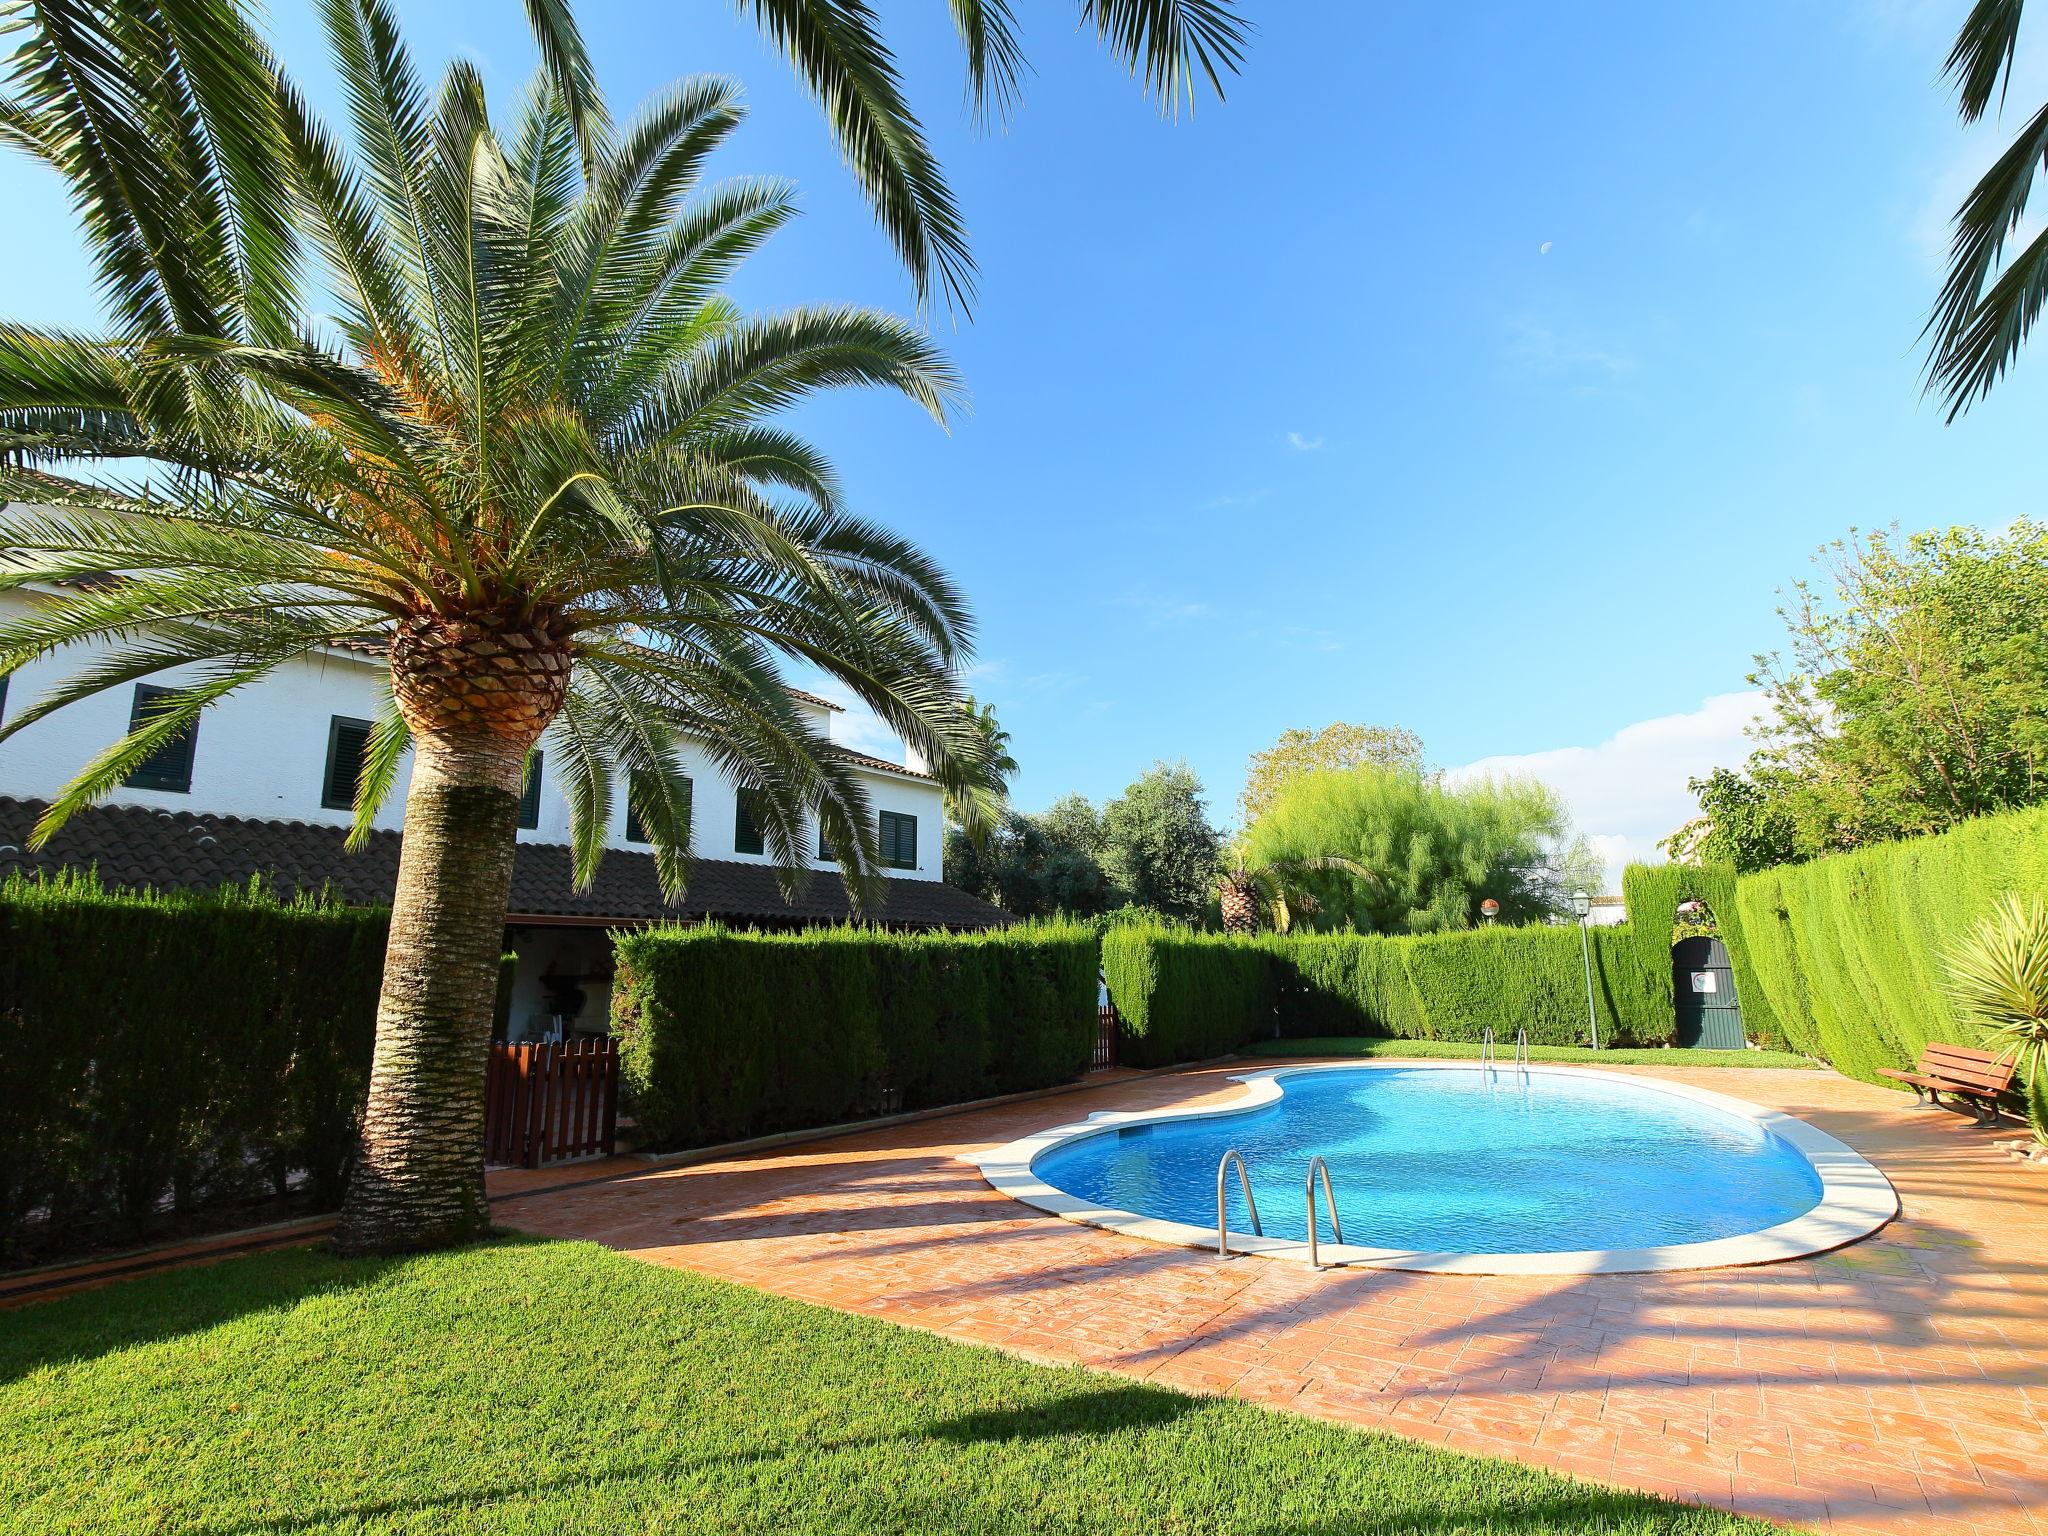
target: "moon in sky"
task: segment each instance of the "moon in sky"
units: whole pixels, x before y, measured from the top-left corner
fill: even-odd
[[[1553,242],[1546,241],[1542,243],[1539,249],[1539,254],[1547,254],[1551,251]]]

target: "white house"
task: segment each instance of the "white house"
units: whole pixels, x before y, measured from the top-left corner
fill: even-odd
[[[378,714],[382,660],[368,647],[310,653],[210,707],[187,738],[159,752],[101,805],[76,817],[43,851],[27,853],[26,835],[43,806],[92,756],[122,736],[157,691],[188,681],[194,669],[177,668],[68,706],[0,744],[0,871],[93,865],[110,884],[209,887],[262,875],[286,891],[331,888],[351,900],[388,901],[394,884],[406,784],[401,776],[368,847],[353,855],[342,849],[369,724]],[[568,807],[554,774],[553,740],[543,736],[522,806],[508,943],[520,956],[510,1020],[514,1039],[551,1027],[596,1027],[606,1017],[610,956],[605,929],[662,920],[714,918],[763,926],[792,926],[847,917],[846,889],[830,859],[813,857],[814,874],[794,900],[786,899],[734,783],[705,758],[683,753],[692,788],[693,865],[688,896],[678,905],[662,900],[646,846],[618,785],[604,862],[590,891],[576,892],[569,874]],[[998,909],[942,884],[943,808],[940,787],[922,768],[841,748],[867,788],[887,869],[887,900],[868,916],[892,926],[970,928],[1008,921]],[[39,660],[0,682],[0,720],[91,660],[82,650]],[[797,705],[829,734],[838,705],[792,689]],[[52,594],[0,592],[0,622]]]

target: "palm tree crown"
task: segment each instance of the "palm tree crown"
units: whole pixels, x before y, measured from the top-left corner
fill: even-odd
[[[845,509],[836,476],[814,447],[768,419],[810,391],[849,384],[897,388],[942,420],[955,375],[922,331],[888,315],[845,307],[743,316],[717,290],[734,266],[792,215],[789,187],[764,180],[697,189],[704,160],[741,119],[737,88],[722,78],[685,81],[614,135],[592,86],[543,75],[501,135],[471,66],[453,65],[430,104],[382,0],[321,0],[357,144],[349,156],[305,107],[230,4],[201,4],[208,57],[190,56],[183,5],[91,17],[50,4],[16,56],[6,134],[70,180],[116,323],[109,337],[0,326],[0,494],[49,506],[0,512],[6,586],[118,574],[0,629],[0,671],[83,639],[110,643],[106,658],[7,723],[8,734],[75,699],[176,664],[203,667],[171,705],[93,761],[50,808],[41,833],[112,786],[211,702],[307,649],[367,637],[389,646],[394,697],[374,735],[356,814],[364,832],[413,734],[471,734],[523,754],[550,724],[559,737],[581,878],[600,854],[615,780],[628,782],[672,893],[685,881],[690,807],[674,743],[686,731],[758,798],[765,837],[787,867],[802,864],[807,814],[816,814],[858,892],[876,870],[875,835],[859,782],[779,686],[778,657],[829,671],[918,749],[950,790],[981,783],[984,756],[951,674],[970,636],[961,596],[926,556]],[[316,246],[330,315],[320,330],[297,230]]]

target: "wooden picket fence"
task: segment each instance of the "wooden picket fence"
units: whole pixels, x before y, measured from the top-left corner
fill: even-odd
[[[492,1044],[487,1080],[486,1152],[487,1162],[532,1168],[563,1159],[615,1151],[619,1077],[617,1041],[595,1038],[558,1043]]]

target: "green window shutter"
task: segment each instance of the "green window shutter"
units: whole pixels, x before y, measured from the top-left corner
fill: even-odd
[[[818,828],[816,858],[821,861],[833,860],[835,855],[822,821]]]
[[[880,857],[886,867],[913,869],[917,867],[917,817],[910,815],[884,811],[879,814]]]
[[[630,843],[650,844],[652,840],[637,807],[644,788],[649,781],[644,773],[636,770],[629,776],[625,830],[625,840]],[[693,780],[684,775],[680,780],[685,815],[692,809],[694,791]]]
[[[323,782],[321,804],[326,809],[352,810],[366,754],[372,727],[371,722],[334,715],[330,722],[330,731]]]
[[[531,831],[538,828],[540,799],[543,776],[544,753],[536,748],[528,755],[518,808],[517,827]]]
[[[736,810],[734,846],[736,852],[756,855],[764,853],[765,845],[756,808],[759,798],[757,792],[743,789],[738,792]]]
[[[0,671],[0,722],[4,722],[9,680],[11,674]]]
[[[178,793],[190,793],[198,724],[196,720],[179,735],[164,743],[134,769],[124,781],[126,786]],[[174,698],[177,690],[138,683],[133,697],[130,726],[132,732],[165,707],[165,702]]]

